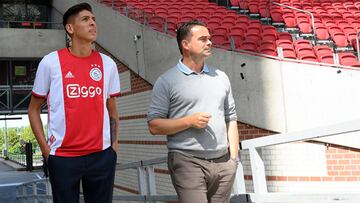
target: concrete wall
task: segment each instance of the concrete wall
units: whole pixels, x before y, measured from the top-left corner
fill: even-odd
[[[12,58],[24,58],[28,57],[35,58],[39,57],[40,58],[52,51],[65,47],[65,34],[63,30],[41,29],[18,29],[10,28],[12,29],[4,28],[0,28],[0,57],[5,58],[5,57]]]
[[[360,102],[360,72],[356,70],[342,70],[340,74],[336,68],[280,61],[216,49],[214,49],[214,54],[207,62],[225,71],[228,75],[231,81],[236,102],[239,121],[261,128],[279,132],[288,132],[320,126],[356,119],[360,117],[360,108],[356,108]],[[140,24],[101,4],[88,0],[87,2],[91,3],[98,22],[99,34],[97,42],[148,82],[153,83],[161,73],[176,64],[180,57],[175,39],[163,33],[155,31]],[[52,5],[62,13],[70,6],[80,1],[68,1],[55,0]],[[134,42],[134,35],[141,35],[140,39]],[[351,136],[356,140],[360,141],[360,136]],[[247,63],[245,67],[239,67],[243,63]],[[242,73],[244,79],[240,78]]]

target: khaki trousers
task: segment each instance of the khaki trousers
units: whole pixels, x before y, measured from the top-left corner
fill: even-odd
[[[231,190],[234,180],[237,167],[237,162],[229,158],[228,154],[222,157],[212,160],[208,160],[192,157],[192,156],[177,152],[169,152],[168,157],[168,166],[173,184],[178,195],[180,203],[228,203],[230,199]]]

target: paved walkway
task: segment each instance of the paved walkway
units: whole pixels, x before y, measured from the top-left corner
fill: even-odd
[[[0,203],[9,203],[16,202],[16,186],[22,183],[30,181],[36,179],[38,179],[42,178],[43,174],[42,172],[38,171],[29,172],[25,171],[18,171],[19,169],[23,169],[24,167],[7,160],[0,158]]]

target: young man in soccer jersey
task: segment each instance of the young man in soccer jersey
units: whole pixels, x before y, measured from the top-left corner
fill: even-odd
[[[176,66],[170,69],[158,78],[154,86],[147,118],[150,132],[156,135],[167,135],[168,159],[168,166],[172,181],[181,203],[222,203],[229,202],[230,195],[238,162],[239,140],[237,126],[237,117],[235,109],[235,104],[232,94],[230,82],[225,73],[215,68],[206,65],[205,59],[211,55],[211,44],[209,30],[200,21],[191,21],[180,26],[177,31],[177,41],[182,57]]]
[[[89,4],[82,3],[69,8],[63,16],[63,23],[67,33],[71,39],[71,47],[52,52],[44,57],[39,64],[34,84],[28,112],[30,123],[49,169],[49,175],[52,188],[54,202],[68,203],[79,202],[80,179],[82,183],[85,202],[95,202],[104,203],[112,201],[112,195],[116,161],[118,116],[115,97],[120,94],[120,87],[117,67],[114,61],[107,56],[92,50],[92,44],[96,39],[97,31],[95,17]],[[40,116],[41,106],[47,98],[48,110],[48,138],[46,142]]]

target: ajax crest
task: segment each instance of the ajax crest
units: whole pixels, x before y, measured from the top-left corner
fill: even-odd
[[[100,66],[96,64],[93,64],[91,65],[92,69],[90,71],[90,77],[95,81],[100,81],[102,78],[102,73],[100,69],[99,70]]]

